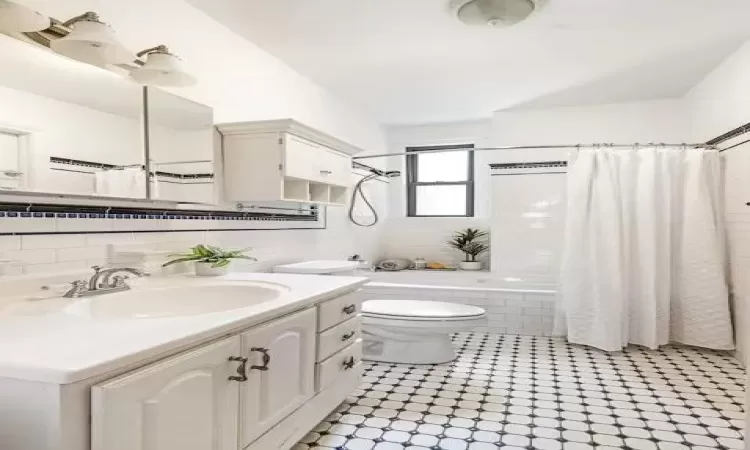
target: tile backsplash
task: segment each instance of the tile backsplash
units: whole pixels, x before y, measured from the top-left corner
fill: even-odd
[[[213,229],[206,229],[207,219],[110,219],[35,217],[0,217],[0,276],[61,272],[88,271],[91,265],[135,265],[135,261],[124,258],[124,253],[143,253],[146,269],[157,272],[169,253],[182,251],[201,243],[230,248],[253,248],[249,253],[259,261],[237,261],[233,270],[244,271],[266,271],[279,264],[302,261],[308,259],[341,259],[356,253],[373,260],[378,258],[379,238],[379,227],[360,229],[349,224],[343,208],[332,208],[316,221],[227,220],[210,221]],[[42,234],[1,234],[8,231]],[[152,230],[142,228],[151,224]]]

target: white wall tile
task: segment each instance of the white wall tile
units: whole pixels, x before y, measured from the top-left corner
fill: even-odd
[[[52,234],[50,235],[25,235],[20,237],[21,243],[23,249],[51,249],[73,247],[81,247],[87,244],[84,235],[76,234],[67,235],[61,234]]]
[[[51,263],[55,262],[55,250],[51,249],[37,249],[33,250],[13,250],[0,252],[0,259],[16,261],[23,265],[32,264],[38,264]]]
[[[59,249],[56,250],[56,259],[58,262],[77,261],[105,261],[107,257],[107,248],[104,246],[98,246],[96,247],[79,247]]]
[[[20,236],[0,236],[0,251],[7,250],[17,250],[21,248],[21,240]]]

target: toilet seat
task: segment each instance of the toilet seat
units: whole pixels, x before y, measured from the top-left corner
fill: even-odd
[[[452,303],[415,300],[367,300],[363,304],[364,359],[374,361],[411,364],[440,364],[454,360],[456,356],[450,337],[452,333],[471,330],[486,324],[487,317],[483,308]]]
[[[451,321],[462,321],[482,318],[487,314],[483,309],[473,306],[445,302],[412,300],[368,300],[363,303],[363,314],[367,317],[390,320],[419,321],[436,321],[440,322]]]

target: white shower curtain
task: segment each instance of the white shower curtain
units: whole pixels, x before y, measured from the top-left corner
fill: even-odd
[[[616,352],[631,343],[655,348],[670,341],[716,349],[734,349],[725,270],[723,226],[720,193],[720,160],[717,150],[656,148],[610,149],[579,149],[571,155],[568,173],[568,201],[564,249],[555,327],[557,334],[564,335],[571,342]]]

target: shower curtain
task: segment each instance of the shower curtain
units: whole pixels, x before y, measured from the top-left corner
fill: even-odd
[[[672,342],[717,349],[734,349],[725,267],[724,242],[720,189],[721,171],[719,153],[714,150],[680,149],[654,147],[626,149],[598,148],[576,150],[569,160],[567,216],[555,328],[557,334],[566,336],[569,341],[615,352],[632,343],[653,348]]]

